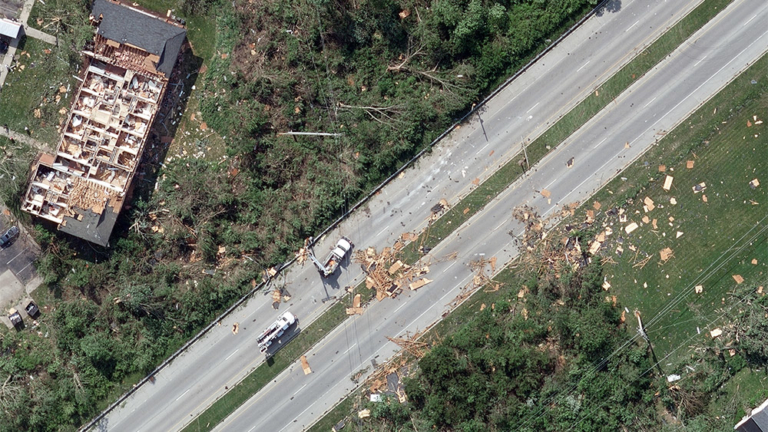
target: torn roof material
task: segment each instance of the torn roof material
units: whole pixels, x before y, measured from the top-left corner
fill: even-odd
[[[5,19],[0,18],[0,35],[8,37],[14,39],[18,38],[21,32],[22,27],[20,23],[15,22]]]
[[[108,0],[95,0],[93,5],[92,16],[99,24],[97,34],[113,41],[134,46],[159,57],[156,67],[158,71],[170,76],[179,52],[187,34],[184,28],[149,13],[127,5]]]

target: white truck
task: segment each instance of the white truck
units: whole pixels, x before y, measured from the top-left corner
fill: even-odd
[[[280,338],[284,334],[286,330],[296,322],[296,317],[290,312],[285,312],[263,332],[261,334],[258,338],[258,345],[261,352],[266,352],[273,342]]]
[[[333,274],[336,270],[341,262],[353,246],[349,239],[342,237],[337,243],[324,262],[319,262],[310,249],[309,256],[310,258],[316,266],[323,277],[327,277]]]

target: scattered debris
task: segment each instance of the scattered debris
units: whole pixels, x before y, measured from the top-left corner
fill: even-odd
[[[707,183],[703,182],[692,187],[694,193],[698,193],[701,192],[706,189],[706,184]]]
[[[740,275],[732,275],[733,278],[737,284],[740,284],[744,282],[744,278]]]
[[[652,222],[651,221],[654,230],[658,229],[657,223],[657,219],[653,219]]]
[[[676,238],[680,238],[684,233],[680,231],[677,231],[676,234]]]
[[[711,330],[710,334],[712,338],[716,338],[722,335],[723,331],[719,328],[718,328]]]
[[[760,184],[759,180],[756,178],[749,182],[749,186],[753,189],[756,189]]]
[[[361,419],[367,418],[370,417],[371,413],[370,409],[365,409],[358,412],[358,418]]]
[[[310,367],[306,358],[303,354],[300,358],[301,363],[303,371],[305,375],[308,375],[312,373],[312,371]]]
[[[596,200],[593,204],[593,208],[596,210],[600,210],[601,206],[601,203],[597,201]]]
[[[702,201],[705,203],[709,202],[708,201],[707,196],[703,194],[702,197]]]
[[[628,225],[625,228],[626,233],[629,234],[638,228],[638,224],[634,222],[633,222]]]
[[[672,197],[670,199],[670,204],[675,205],[677,204],[676,198]]]
[[[702,285],[698,285],[696,286],[695,287],[695,293],[700,294],[703,292],[703,287]]]
[[[567,162],[566,164],[567,168],[571,168],[573,166],[575,158],[573,157],[571,157]]]
[[[751,262],[753,265],[757,265],[758,264],[758,260],[753,258],[751,261]]]
[[[551,194],[551,192],[550,191],[546,189],[542,189],[540,193],[541,193],[542,196],[546,198],[550,198]]]
[[[658,170],[660,172],[666,172],[666,166],[664,165],[659,165]]]
[[[650,218],[646,215],[644,215],[641,220],[642,220],[643,223],[646,224],[650,223]]]
[[[689,169],[693,169],[694,167],[694,161],[692,160],[688,160],[686,163],[686,168]]]
[[[239,331],[239,322],[238,324],[237,322],[233,324],[232,329],[232,333],[236,335]]]

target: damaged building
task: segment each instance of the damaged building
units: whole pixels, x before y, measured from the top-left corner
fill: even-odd
[[[97,27],[95,38],[83,49],[87,64],[67,119],[63,125],[56,153],[40,155],[33,166],[27,191],[22,200],[22,210],[36,217],[55,223],[60,231],[106,247],[118,216],[123,207],[168,84],[173,68],[186,36],[184,27],[172,21],[135,7],[109,0],[95,0],[90,21]]]

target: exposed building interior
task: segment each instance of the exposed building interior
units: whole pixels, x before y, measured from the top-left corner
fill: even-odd
[[[60,138],[55,155],[42,154],[33,167],[27,192],[23,198],[22,209],[35,216],[56,223],[60,230],[100,245],[106,246],[135,174],[151,128],[166,89],[171,71],[186,33],[178,24],[110,0],[97,0],[94,5],[93,23],[99,25],[95,39],[83,52],[89,60]],[[112,33],[123,31],[133,21],[135,32],[153,28],[153,37],[168,40],[159,44],[153,39],[149,50],[163,50],[159,55],[132,44],[120,33],[121,42],[109,38]],[[107,24],[105,14],[114,22],[120,22],[120,27],[113,31]],[[144,31],[140,38],[147,38]]]

